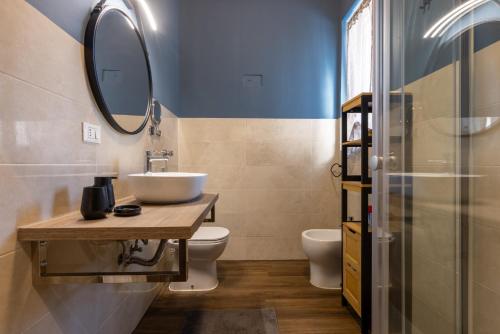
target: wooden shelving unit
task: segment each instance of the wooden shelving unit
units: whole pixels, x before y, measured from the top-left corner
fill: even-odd
[[[372,111],[372,93],[363,93],[346,102],[342,107],[342,219],[343,223],[342,254],[342,270],[343,274],[342,291],[342,302],[345,306],[349,305],[360,318],[362,334],[370,333],[371,315],[371,230],[368,223],[368,216],[369,196],[372,191],[372,184],[368,169],[369,149],[372,145],[372,137],[368,127],[369,115]],[[348,192],[356,192],[361,194],[361,222],[348,221]],[[347,121],[348,115],[354,113],[361,113],[361,138],[349,141],[348,136]],[[361,157],[361,175],[348,175],[348,168],[349,160],[348,149],[360,147]]]

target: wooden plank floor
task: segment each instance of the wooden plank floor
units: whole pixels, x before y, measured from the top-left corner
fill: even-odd
[[[340,292],[319,289],[311,286],[308,280],[308,261],[220,261],[218,267],[220,285],[215,291],[204,293],[195,293],[173,294],[166,285],[156,298],[144,316],[134,333],[139,334],[164,333],[173,334],[181,333],[184,325],[186,311],[190,310],[211,309],[222,309],[229,308],[234,309],[274,307],[276,311],[281,334],[291,333],[338,334],[360,334],[360,329],[358,324],[347,310],[341,306],[341,297]]]

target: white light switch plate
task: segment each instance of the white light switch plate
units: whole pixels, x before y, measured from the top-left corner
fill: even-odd
[[[86,143],[100,144],[101,142],[101,126],[92,124],[85,122],[82,123],[83,141]]]

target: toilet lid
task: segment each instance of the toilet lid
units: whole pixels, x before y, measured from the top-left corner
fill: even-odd
[[[230,232],[227,228],[219,227],[200,227],[194,234],[190,240],[195,241],[216,241],[224,239],[228,237],[230,233]]]

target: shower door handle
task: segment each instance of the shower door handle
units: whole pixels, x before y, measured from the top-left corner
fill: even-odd
[[[384,158],[380,156],[374,155],[370,158],[369,164],[372,170],[373,171],[377,171],[382,169],[384,164]],[[397,170],[398,164],[398,160],[394,152],[391,152],[388,158],[388,161],[387,166],[389,170],[393,171]]]
[[[372,171],[377,171],[382,169],[383,165],[384,158],[374,155],[370,158],[370,160],[369,164]]]

